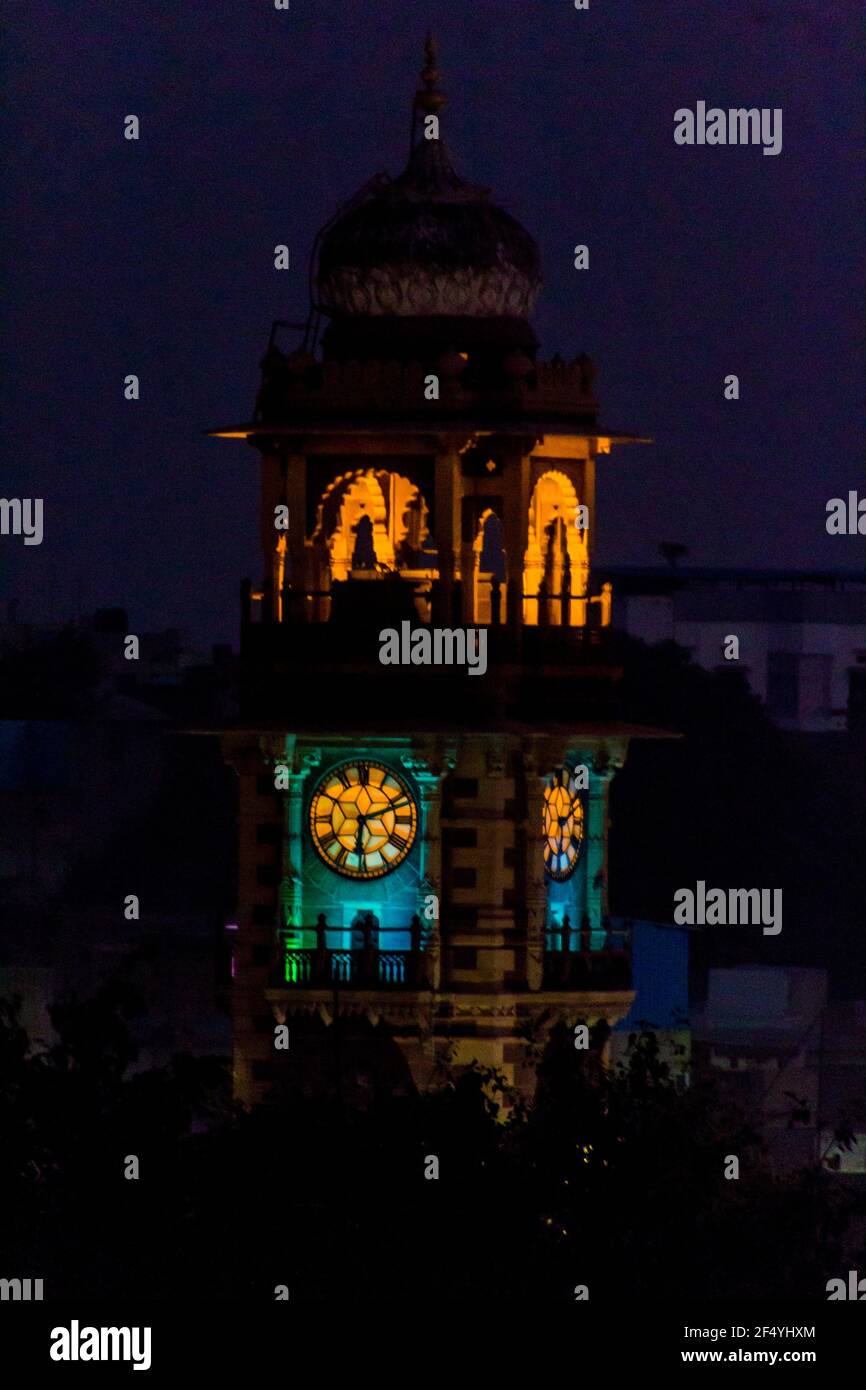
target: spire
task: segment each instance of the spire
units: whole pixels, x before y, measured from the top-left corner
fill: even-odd
[[[424,115],[438,113],[447,102],[446,94],[437,86],[442,76],[437,66],[438,58],[438,48],[432,32],[428,32],[424,45],[425,63],[420,75],[423,86],[416,93],[414,101],[414,112]]]
[[[447,102],[447,96],[440,87],[441,73],[438,67],[438,47],[432,33],[428,32],[424,46],[425,62],[420,74],[421,84],[413,98],[409,158],[406,171],[394,181],[394,188],[403,196],[477,202],[487,199],[489,190],[464,182],[454,170],[446,145],[439,135],[429,139],[424,123],[427,116],[437,116]]]

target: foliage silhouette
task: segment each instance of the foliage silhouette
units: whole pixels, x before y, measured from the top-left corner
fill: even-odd
[[[651,1032],[633,1034],[622,1066],[604,1062],[605,1029],[595,1028],[590,1050],[578,1053],[568,1030],[555,1030],[540,1060],[535,1101],[519,1102],[490,1069],[441,1070],[435,1090],[396,1097],[379,1092],[366,1107],[295,1092],[246,1113],[229,1103],[226,1068],[218,1060],[178,1057],[164,1070],[137,1073],[127,1023],[139,1005],[127,988],[107,985],[89,1002],[63,1001],[53,1012],[58,1039],[44,1049],[30,1048],[12,1003],[0,1001],[0,1208],[6,1269],[46,1279],[46,1295],[163,1299],[271,1297],[276,1284],[288,1284],[292,1300],[354,1299],[492,1301],[507,1299],[572,1301],[575,1284],[588,1284],[592,1299],[824,1297],[825,1283],[863,1254],[850,1246],[858,1201],[835,1175],[818,1166],[783,1178],[767,1170],[756,1137],[741,1117],[724,1113],[705,1087],[686,1088],[670,1075]],[[724,1180],[724,1157],[739,1156],[741,1179]],[[124,1179],[124,1160],[139,1157],[140,1179]],[[428,1155],[439,1158],[439,1180],[423,1177]]]

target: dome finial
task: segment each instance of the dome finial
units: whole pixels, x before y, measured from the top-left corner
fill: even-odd
[[[420,75],[423,85],[415,94],[414,111],[429,114],[438,112],[446,104],[447,98],[438,86],[441,76],[437,66],[438,58],[437,44],[432,32],[428,32],[424,45],[425,63]]]

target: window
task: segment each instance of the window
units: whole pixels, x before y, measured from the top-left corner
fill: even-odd
[[[458,778],[450,777],[446,783],[447,792],[454,798],[459,799],[477,799],[479,786],[477,779],[467,778]]]
[[[456,969],[460,969],[473,970],[477,968],[477,948],[456,947],[452,949],[452,966]]]
[[[449,875],[451,884],[454,888],[460,888],[468,889],[476,887],[476,873],[475,869],[463,867],[452,868]]]
[[[457,828],[447,827],[442,829],[441,835],[443,847],[448,849],[467,848],[475,848],[477,844],[477,831],[473,828]]]
[[[827,720],[831,713],[832,657],[828,654],[770,652],[768,659],[767,682],[767,711],[772,719],[782,722],[808,725]]]

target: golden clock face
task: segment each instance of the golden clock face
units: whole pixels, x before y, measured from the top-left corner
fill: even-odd
[[[572,775],[567,768],[561,768],[551,776],[545,789],[543,815],[544,861],[547,872],[553,879],[564,880],[570,876],[577,864],[583,837],[584,823],[584,809]]]
[[[313,795],[310,808],[310,830],[314,846],[325,863],[336,872],[349,878],[368,879],[383,876],[399,866],[411,849],[417,831],[417,810],[415,801],[406,783],[392,770],[376,762],[354,761],[338,765],[321,780]]]

